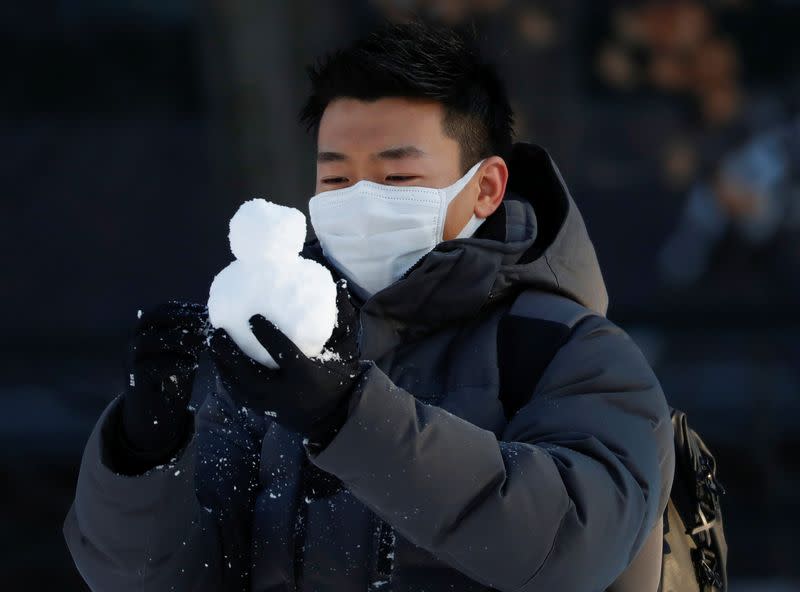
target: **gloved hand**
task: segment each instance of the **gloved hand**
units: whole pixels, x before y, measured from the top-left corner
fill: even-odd
[[[204,348],[207,330],[207,310],[204,305],[173,300],[162,304],[141,316],[129,345],[128,379],[121,406],[121,428],[118,432],[117,459],[127,472],[140,472],[166,461],[176,450],[193,428],[193,414],[188,408],[200,353]]]
[[[337,286],[337,324],[323,349],[331,352],[323,359],[306,357],[290,339],[262,315],[255,315],[249,319],[253,333],[279,365],[280,369],[271,369],[253,360],[242,352],[224,329],[215,329],[210,340],[211,354],[224,385],[236,402],[259,413],[268,413],[274,420],[288,429],[307,436],[311,442],[325,446],[345,421],[351,392],[361,372],[358,348],[358,320],[344,281],[338,281]]]

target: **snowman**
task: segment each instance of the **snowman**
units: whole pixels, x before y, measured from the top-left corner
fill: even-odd
[[[302,212],[261,199],[253,199],[242,204],[230,221],[229,230],[230,248],[236,259],[215,276],[209,290],[208,309],[209,322],[215,328],[223,328],[243,352],[256,361],[270,368],[278,368],[278,364],[252,333],[248,320],[255,314],[260,314],[276,325],[308,357],[324,356],[323,347],[332,334],[337,319],[336,286],[329,270],[317,262],[300,257],[306,234],[306,218]]]

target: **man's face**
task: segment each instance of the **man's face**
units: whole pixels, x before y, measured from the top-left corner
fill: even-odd
[[[325,110],[319,126],[316,186],[316,193],[348,187],[362,180],[388,185],[442,188],[452,184],[463,175],[460,164],[460,147],[457,141],[445,135],[442,124],[444,113],[442,105],[435,101],[398,98],[384,98],[371,102],[348,98],[342,98],[331,102]],[[454,237],[472,213],[478,194],[477,184],[474,179],[448,207],[444,236],[445,240]]]

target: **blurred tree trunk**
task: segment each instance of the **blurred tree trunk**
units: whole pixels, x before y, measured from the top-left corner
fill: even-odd
[[[302,65],[297,47],[303,35],[296,14],[298,2],[251,0],[202,0],[200,28],[203,32],[204,58],[212,124],[212,152],[221,193],[234,204],[255,197],[263,197],[282,204],[303,207],[308,189],[307,177],[314,172],[309,163],[309,143],[305,139],[296,117],[301,104]]]
[[[217,168],[218,192],[234,205],[257,196],[307,211],[307,202],[314,190],[314,140],[298,122],[298,115],[309,89],[304,67],[322,53],[347,41],[363,26],[364,7],[354,0],[198,0],[201,36],[212,124],[212,155]]]

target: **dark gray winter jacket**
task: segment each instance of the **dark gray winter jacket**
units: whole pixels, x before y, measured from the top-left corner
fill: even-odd
[[[116,474],[109,448],[111,430],[117,429],[119,396],[103,412],[86,445],[74,502],[63,526],[66,542],[82,576],[94,591],[210,591],[227,590],[329,592],[392,590],[397,592],[558,591],[605,591],[638,553],[665,508],[674,471],[673,436],[667,405],[656,377],[631,338],[605,318],[607,297],[597,260],[580,215],[547,153],[533,145],[517,144],[510,161],[511,179],[505,201],[472,238],[442,242],[400,280],[360,304],[362,358],[368,369],[354,391],[345,425],[326,448],[314,453],[298,435],[233,404],[219,383],[196,414],[195,431],[173,461],[136,477]],[[506,420],[500,400],[496,337],[498,321],[521,290],[540,290],[567,296],[593,312],[576,325],[516,414]],[[319,244],[311,241],[304,254],[320,259]],[[533,315],[548,319],[548,309]]]

